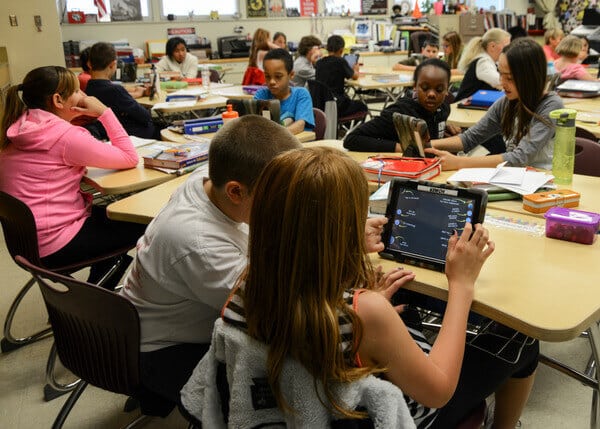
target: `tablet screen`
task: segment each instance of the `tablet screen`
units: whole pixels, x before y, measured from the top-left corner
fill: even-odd
[[[343,56],[345,57],[344,58],[347,62],[350,67],[353,68],[356,63],[358,62],[358,57],[360,57],[356,54],[347,54]]]
[[[485,213],[486,193],[479,190],[470,190],[427,182],[405,181],[395,180],[390,189],[386,214],[388,221],[382,237],[386,246],[382,256],[417,265],[440,270],[444,269],[448,242],[455,229],[461,235],[466,222],[481,223]]]

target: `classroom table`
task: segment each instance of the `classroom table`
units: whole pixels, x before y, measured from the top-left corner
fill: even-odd
[[[180,143],[189,143],[191,139],[187,139],[183,134],[177,133],[166,128],[161,130],[161,140],[166,141]],[[303,131],[300,133],[295,135],[297,139],[301,142],[307,142],[314,141],[316,138],[315,132],[311,131]],[[199,135],[200,137],[204,137],[211,138],[216,133],[208,133]]]
[[[496,249],[482,269],[476,284],[472,310],[539,340],[554,342],[566,341],[577,337],[587,329],[596,362],[600,362],[600,333],[597,322],[600,318],[600,292],[597,264],[600,259],[600,239],[590,246],[543,237],[544,219],[516,207],[521,202],[507,201],[489,202],[486,217],[491,239],[496,243]],[[173,193],[188,177],[183,176],[111,204],[106,208],[110,219],[149,223]],[[443,300],[447,299],[447,279],[443,273],[411,266],[416,275],[415,280],[404,287]],[[592,189],[600,187],[600,178],[574,175],[574,188],[584,187],[581,209],[600,211],[600,199]],[[597,428],[600,421],[598,399],[598,379],[596,374],[593,379],[578,379],[594,389],[591,414],[591,427]],[[381,265],[385,271],[397,267],[398,263],[373,255],[373,262]],[[324,140],[305,144],[304,147],[323,146],[341,148],[341,141]],[[347,152],[354,159],[361,162],[373,153]],[[435,179],[443,182],[451,172],[445,172]],[[561,367],[561,363],[554,363],[553,368]]]
[[[485,114],[486,110],[459,108],[457,102],[451,105],[451,111],[447,121],[448,124],[455,125],[464,128],[468,128],[476,124]],[[575,103],[571,104],[565,104],[565,108],[572,108],[578,111],[576,122],[576,126],[587,130],[594,134],[597,138],[600,138],[600,100],[597,100],[597,111],[587,110],[578,110],[580,105]],[[583,108],[591,109],[592,103],[586,103]]]

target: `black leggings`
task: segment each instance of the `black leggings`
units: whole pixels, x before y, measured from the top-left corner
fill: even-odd
[[[77,263],[81,261],[98,257],[120,248],[128,246],[134,246],[145,231],[146,225],[134,223],[108,220],[105,207],[92,206],[91,215],[86,220],[79,231],[68,244],[56,252],[41,259],[45,267],[50,269]],[[120,257],[124,259],[119,267],[103,285],[105,289],[113,290],[120,280],[132,259],[126,253],[117,257],[97,263],[91,266],[88,282],[96,284]]]

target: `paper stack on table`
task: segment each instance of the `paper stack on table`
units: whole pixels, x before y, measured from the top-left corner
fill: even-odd
[[[448,182],[456,184],[460,186],[469,187],[483,185],[482,187],[489,190],[489,185],[493,185],[523,195],[532,194],[552,180],[555,177],[544,172],[532,171],[519,167],[506,167],[505,163],[501,163],[495,168],[466,168],[459,170],[447,179]]]

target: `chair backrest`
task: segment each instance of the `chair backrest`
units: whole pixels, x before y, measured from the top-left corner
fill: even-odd
[[[327,118],[325,114],[322,110],[317,108],[313,108],[313,112],[315,120],[315,126],[314,130],[315,134],[315,140],[322,140],[325,134],[327,123]]]
[[[247,67],[242,80],[242,85],[265,85],[265,79],[264,72],[257,67],[252,67]]]
[[[325,106],[326,102],[331,101],[336,101],[336,98],[331,90],[325,83],[318,81],[314,79],[308,79],[307,82],[309,92],[311,96],[313,102],[313,106],[321,110],[325,111]]]
[[[63,365],[77,376],[93,385],[109,391],[130,395],[135,394],[140,384],[139,367],[140,328],[137,310],[126,298],[91,284],[84,282],[46,270],[31,263],[21,256],[16,256],[15,261],[23,268],[31,273],[38,283],[46,305],[53,331],[58,354]]]
[[[228,104],[232,104],[234,110],[238,112],[239,116],[250,114],[262,115],[262,112],[266,110],[269,111],[271,120],[277,123],[280,123],[280,101],[275,99],[271,100],[241,99],[229,99],[225,102]]]
[[[426,39],[431,38],[435,38],[430,32],[426,31],[415,31],[410,34],[410,40],[409,53],[421,53],[422,46]]]
[[[37,265],[41,265],[39,254],[39,250],[37,236],[37,230],[34,217],[31,211],[27,205],[19,199],[8,194],[0,191],[0,223],[2,224],[6,245],[9,252],[14,260],[17,255],[21,255]]]
[[[584,128],[577,126],[576,127],[576,131],[575,133],[576,137],[580,137],[591,140],[595,142],[599,141],[598,140],[598,137],[597,137],[590,131]]]
[[[561,84],[564,81],[561,77],[561,73],[554,73],[548,77],[547,91],[555,91],[557,86]]]
[[[221,80],[220,75],[218,71],[214,69],[210,69],[210,82],[219,83],[220,83]]]
[[[600,177],[600,144],[596,141],[591,140],[579,137],[576,137],[575,157],[574,166],[574,173],[579,174]]]

